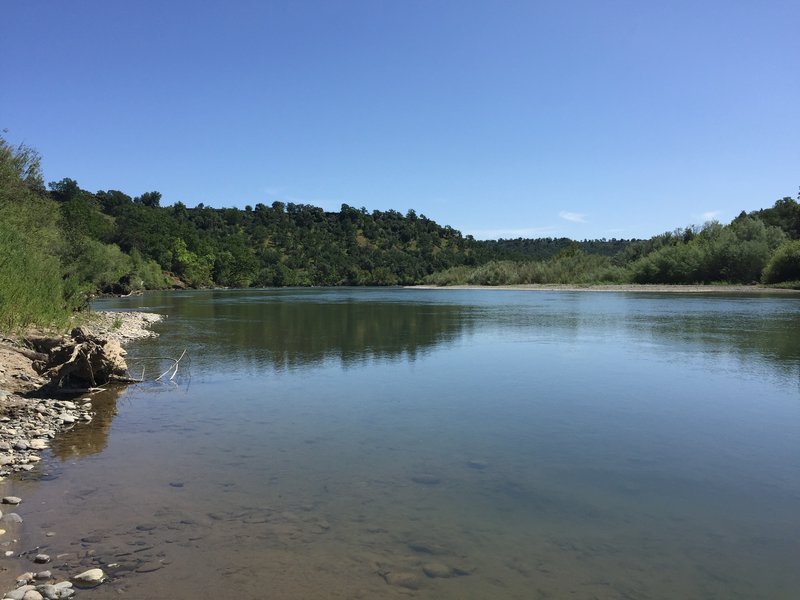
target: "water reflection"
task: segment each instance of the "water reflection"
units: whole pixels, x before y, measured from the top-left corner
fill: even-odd
[[[104,391],[91,396],[93,417],[91,422],[78,424],[71,429],[61,434],[54,439],[51,445],[53,455],[62,462],[74,458],[83,458],[103,452],[107,448],[113,420],[118,414],[117,401],[129,391],[125,386],[112,386]]]
[[[460,304],[437,304],[423,305],[413,302],[386,301],[379,296],[371,302],[334,296],[328,297],[296,292],[265,291],[259,292],[214,291],[162,296],[154,295],[148,298],[170,315],[170,326],[179,325],[181,338],[197,351],[189,353],[194,366],[247,362],[251,365],[267,365],[277,370],[317,364],[333,359],[351,367],[371,360],[416,360],[421,353],[460,338],[473,327],[472,307]]]
[[[372,361],[414,360],[433,349],[453,344],[478,332],[494,331],[499,335],[561,344],[606,336],[640,341],[648,339],[668,353],[729,354],[746,370],[753,362],[764,363],[778,376],[796,382],[800,376],[800,349],[795,332],[800,331],[800,304],[797,299],[780,296],[736,297],[668,294],[619,294],[580,292],[530,292],[346,289],[312,290],[222,290],[148,294],[140,297],[103,301],[103,308],[137,308],[169,314],[168,337],[139,345],[153,355],[176,356],[189,345],[192,366],[205,370],[217,365],[233,369],[245,364],[250,368],[284,370],[336,360],[348,367]]]

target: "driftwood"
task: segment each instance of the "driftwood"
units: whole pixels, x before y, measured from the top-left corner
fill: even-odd
[[[53,338],[46,340],[31,340],[35,345],[38,341],[42,349],[49,349],[45,359],[34,362],[34,368],[50,380],[50,385],[57,388],[94,388],[114,380],[128,378],[128,371],[124,356],[126,354],[117,341],[102,339],[91,335],[76,327],[68,338],[55,339],[59,343],[53,344]]]
[[[74,328],[68,337],[31,337],[26,339],[26,343],[34,349],[8,345],[9,347],[31,359],[35,370],[50,381],[46,386],[50,391],[60,393],[90,393],[102,390],[102,386],[108,383],[135,384],[145,382],[145,371],[143,367],[140,378],[130,375],[126,359],[126,352],[117,341],[104,339],[90,334],[80,328]],[[180,362],[186,354],[185,349],[178,359],[162,357],[132,357],[131,360],[169,360],[173,363],[167,370],[159,375],[154,381],[160,381],[169,375],[169,382],[176,377]],[[7,345],[5,340],[0,340],[0,345]]]
[[[186,353],[185,349],[177,360],[173,359],[175,363],[171,367],[157,377],[156,381],[160,380],[172,370],[172,374],[169,379],[171,382],[177,374],[179,364],[182,359]]]

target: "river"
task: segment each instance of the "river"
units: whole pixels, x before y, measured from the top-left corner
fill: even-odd
[[[128,345],[132,370],[150,381],[94,398],[95,420],[61,435],[36,469],[12,485],[25,519],[19,542],[24,549],[40,548],[57,558],[49,567],[63,578],[85,565],[102,564],[112,579],[92,590],[80,590],[78,598],[262,599],[399,598],[440,599],[797,599],[800,587],[800,299],[785,296],[404,289],[285,289],[170,292],[96,302],[97,309],[141,309],[169,315],[156,329],[161,337]],[[174,380],[151,381],[185,350]]]

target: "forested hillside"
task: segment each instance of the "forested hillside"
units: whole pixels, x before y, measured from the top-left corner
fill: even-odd
[[[66,179],[50,185],[52,194],[65,216],[65,229],[120,248],[125,253],[151,260],[190,286],[310,286],[411,284],[436,271],[463,264],[475,264],[477,246],[455,230],[410,211],[405,215],[393,210],[369,212],[343,205],[339,212],[328,212],[311,205],[275,202],[268,206],[260,203],[242,210],[234,208],[188,207],[181,203],[166,207],[160,207],[160,194],[154,191],[135,198],[115,190],[92,193],[80,189],[74,180]]]
[[[13,147],[0,137],[0,325],[2,329],[63,321],[98,291],[117,293],[165,287],[390,285],[423,283],[447,284],[584,283],[748,283],[755,282],[776,283],[800,280],[800,205],[789,196],[776,202],[772,208],[741,214],[729,225],[714,223],[677,230],[645,240],[573,240],[556,238],[479,241],[409,210],[405,215],[393,210],[375,212],[343,205],[337,213],[309,205],[277,202],[237,208],[188,207],[181,203],[161,207],[161,195],[155,191],[132,197],[119,190],[86,191],[69,177],[45,186],[37,153],[26,146]]]

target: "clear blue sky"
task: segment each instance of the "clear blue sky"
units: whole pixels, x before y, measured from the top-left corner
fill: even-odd
[[[3,2],[0,30],[0,126],[9,142],[25,142],[41,151],[47,180],[71,177],[87,190],[118,189],[132,195],[158,189],[164,204],[238,206],[282,200],[337,210],[342,203],[370,209],[411,209],[479,238],[561,236],[576,238],[644,237],[712,218],[727,222],[740,212],[768,206],[784,195],[796,196],[800,178],[800,1],[688,1],[351,1],[19,1]]]

